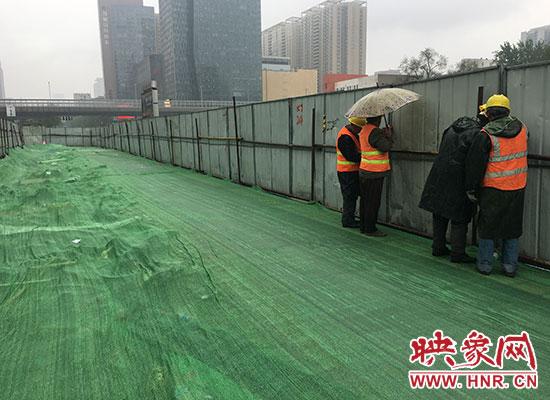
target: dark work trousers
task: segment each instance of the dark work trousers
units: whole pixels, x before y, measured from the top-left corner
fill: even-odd
[[[458,221],[451,221],[451,256],[459,256],[465,254],[466,245],[468,228],[468,222]],[[439,215],[433,214],[433,226],[434,236],[432,249],[435,253],[444,251],[446,244],[446,234],[450,220]]]
[[[371,179],[361,176],[360,179],[360,194],[361,198],[360,203],[360,222],[361,226],[360,228],[362,233],[373,233],[377,231],[376,223],[377,221],[380,207],[384,181],[384,177]]]
[[[355,217],[357,200],[359,196],[359,172],[337,172],[343,198],[343,207],[342,222],[343,226],[348,226],[355,223]]]

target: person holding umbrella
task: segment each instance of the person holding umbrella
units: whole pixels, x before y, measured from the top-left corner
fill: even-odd
[[[360,192],[361,198],[360,205],[360,228],[362,233],[372,237],[385,237],[387,235],[377,229],[376,224],[380,207],[383,187],[385,177],[389,175],[391,168],[389,153],[393,145],[391,133],[391,129],[387,128],[383,130],[379,128],[382,120],[382,116],[372,118],[368,118],[367,123],[361,131],[360,135],[361,153],[360,176]]]
[[[367,123],[360,132],[361,155],[360,174],[360,228],[362,233],[372,237],[385,237],[386,234],[378,230],[376,226],[380,206],[384,180],[391,170],[389,152],[393,145],[392,130],[386,122],[386,129],[380,129],[382,118],[386,119],[385,115],[394,112],[408,104],[419,100],[420,96],[416,93],[408,90],[397,88],[390,88],[386,89],[380,89],[370,93],[355,103],[345,116],[366,118]]]

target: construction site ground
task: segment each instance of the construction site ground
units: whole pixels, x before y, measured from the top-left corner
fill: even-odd
[[[0,399],[410,399],[441,399],[472,398],[497,399],[550,398],[550,273],[522,265],[517,279],[509,279],[498,273],[483,278],[472,265],[458,265],[431,256],[429,240],[385,227],[388,238],[370,238],[340,226],[340,215],[319,205],[292,200],[197,173],[110,150],[40,145],[12,151],[0,164],[0,231],[2,235],[0,274]],[[430,336],[439,328],[460,343],[473,328],[497,341],[499,336],[529,332],[538,358],[539,387],[538,391],[413,391],[409,386],[408,371],[425,368],[409,362],[411,339],[421,336]],[[527,369],[525,361],[515,363],[513,368]]]

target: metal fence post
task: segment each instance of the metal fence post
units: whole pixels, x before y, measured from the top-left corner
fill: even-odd
[[[127,122],[125,122],[126,136],[127,136],[128,152],[129,154],[133,154],[131,150],[131,146],[130,137],[129,127]]]
[[[238,120],[236,104],[236,99],[234,95],[233,97],[233,101],[234,121],[235,130],[236,146],[237,162],[238,184],[242,184],[241,176],[240,143]]]
[[[169,147],[171,162],[172,165],[175,165],[174,152],[174,143],[173,132],[172,121],[166,117],[165,117],[167,128],[169,131],[169,139],[170,137]]]
[[[316,131],[315,128],[316,110],[313,106],[312,113],[312,117],[311,124],[312,122],[311,137],[311,190],[311,194],[310,198],[313,202],[315,198],[315,180],[316,154],[315,141],[316,143],[315,136]]]
[[[198,167],[200,172],[204,172],[202,170],[201,155],[200,142],[199,131],[198,120],[199,119],[195,118],[195,129],[197,145],[198,157]]]

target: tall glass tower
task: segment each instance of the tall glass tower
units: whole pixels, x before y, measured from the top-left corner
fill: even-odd
[[[261,0],[160,0],[161,44],[165,65],[166,96],[173,99],[192,100],[230,100],[234,96],[241,101],[250,101],[261,100]]]

